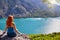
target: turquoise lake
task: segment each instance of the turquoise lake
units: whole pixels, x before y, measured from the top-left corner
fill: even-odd
[[[60,32],[60,18],[14,18],[14,21],[18,30],[23,33],[28,34],[35,34],[48,33],[56,32]],[[1,20],[0,18],[0,30],[4,30],[6,23],[6,18],[2,18]]]

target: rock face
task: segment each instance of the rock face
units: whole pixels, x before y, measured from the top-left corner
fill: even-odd
[[[8,37],[6,33],[3,35],[2,33],[4,32],[0,30],[0,40],[30,40],[29,37],[25,34],[19,35],[18,33],[16,37]]]
[[[7,17],[9,15],[14,15],[14,17],[56,17],[60,16],[60,10],[58,10],[59,8],[56,10],[55,11],[48,8],[47,5],[44,4],[43,5],[42,0],[28,0],[30,1],[26,0],[0,0],[0,17]]]
[[[28,17],[33,16],[31,14],[35,11],[33,10],[37,10],[37,6],[35,6],[35,2],[31,0],[27,1],[29,0],[0,0],[0,15],[4,17],[5,16],[6,17],[11,14],[12,15],[14,15],[16,17]],[[37,4],[36,3],[36,5],[37,5]]]

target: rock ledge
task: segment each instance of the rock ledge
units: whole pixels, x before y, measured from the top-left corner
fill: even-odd
[[[23,34],[21,35],[19,34],[18,33],[16,37],[8,37],[6,33],[3,35],[2,36],[3,32],[4,31],[0,30],[0,40],[30,40],[28,36],[29,35]]]

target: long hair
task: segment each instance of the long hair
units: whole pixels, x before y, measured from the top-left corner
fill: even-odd
[[[11,15],[9,15],[7,19],[6,24],[7,26],[11,26],[13,21],[13,16]]]

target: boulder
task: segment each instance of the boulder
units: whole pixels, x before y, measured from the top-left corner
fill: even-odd
[[[23,34],[17,34],[17,36],[15,37],[8,37],[6,32],[4,35],[2,30],[0,30],[0,40],[30,40],[28,36],[29,35]]]

